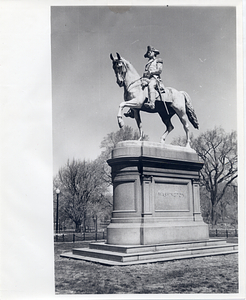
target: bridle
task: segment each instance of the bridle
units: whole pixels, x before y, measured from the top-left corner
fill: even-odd
[[[117,65],[120,61],[121,62],[125,69],[125,71],[122,70],[120,75],[122,76],[122,80],[123,80],[125,86],[125,79],[127,70],[127,66],[125,62],[122,60],[118,59],[118,60],[113,63],[117,63]]]
[[[126,73],[128,68],[126,64],[123,60],[118,60],[117,63],[120,61],[123,65],[125,69],[124,73],[122,70],[121,74],[123,82],[124,87],[128,90],[130,89],[128,88],[136,82],[142,79],[144,77],[141,77],[133,81],[127,86],[126,85],[125,81]]]

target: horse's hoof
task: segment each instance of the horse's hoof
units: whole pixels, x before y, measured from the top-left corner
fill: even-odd
[[[120,128],[123,128],[124,124],[124,122],[122,118],[123,117],[117,117],[118,121],[118,124]]]

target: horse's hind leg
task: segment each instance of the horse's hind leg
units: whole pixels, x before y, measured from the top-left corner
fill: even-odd
[[[184,130],[186,134],[186,147],[190,147],[190,139],[189,126],[189,122],[187,114],[186,115],[185,99],[184,95],[181,93],[176,91],[175,94],[173,91],[173,102],[171,105],[171,106],[179,118],[183,126]]]
[[[176,112],[182,124],[186,134],[186,147],[190,148],[190,140],[189,125],[188,118],[187,114],[181,111],[177,112]]]
[[[166,138],[170,132],[174,129],[174,126],[172,124],[170,119],[165,119],[163,120],[162,120],[166,126],[166,130],[161,137],[161,143],[165,143]]]

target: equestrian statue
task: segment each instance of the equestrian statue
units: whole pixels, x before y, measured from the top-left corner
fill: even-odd
[[[124,122],[122,118],[122,112],[125,107],[129,108],[128,112],[124,114],[127,117],[135,118],[139,129],[140,136],[139,140],[142,140],[144,135],[142,128],[142,124],[140,116],[140,111],[144,111],[150,113],[158,113],[166,127],[166,129],[161,138],[161,142],[164,143],[167,136],[174,128],[171,122],[173,115],[177,114],[184,128],[186,135],[186,147],[190,147],[189,123],[188,119],[197,130],[199,127],[198,121],[189,96],[186,92],[177,90],[170,87],[165,87],[160,77],[162,70],[163,60],[156,57],[160,52],[156,49],[154,47],[148,46],[147,51],[144,57],[148,59],[143,76],[141,77],[132,65],[132,64],[118,54],[116,52],[117,57],[115,59],[111,53],[110,55],[113,65],[113,69],[116,75],[117,83],[120,87],[124,87],[124,102],[120,103],[117,118],[120,129],[124,126]]]

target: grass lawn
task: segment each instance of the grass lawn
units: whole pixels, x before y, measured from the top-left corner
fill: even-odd
[[[110,267],[85,261],[61,258],[60,253],[71,251],[72,247],[86,247],[89,243],[80,243],[59,243],[55,244],[55,274],[56,294],[166,294],[177,293],[181,294],[204,293],[238,293],[238,254],[233,254],[172,261],[129,266],[116,266]]]

